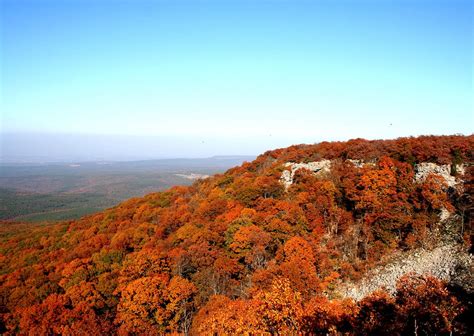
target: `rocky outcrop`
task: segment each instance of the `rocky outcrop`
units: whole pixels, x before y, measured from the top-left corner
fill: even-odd
[[[462,181],[461,179],[451,175],[451,165],[449,164],[444,165],[428,162],[423,162],[415,165],[415,181],[420,183],[426,180],[427,177],[431,174],[439,175],[444,179],[449,187],[457,187]],[[315,173],[330,172],[331,166],[331,160],[324,160],[326,159],[320,161],[305,163],[288,162],[283,165],[288,168],[290,168],[283,171],[281,178],[281,182],[288,188],[293,182],[294,175],[297,170],[302,168],[307,169]],[[375,162],[365,162],[362,160],[348,159],[345,161],[352,163],[355,167],[360,168],[364,167],[364,165],[375,165]],[[464,176],[466,166],[463,164],[454,166],[458,176]]]
[[[442,280],[459,285],[469,292],[473,292],[474,288],[473,269],[473,257],[465,251],[461,245],[452,244],[438,247],[432,250],[419,249],[409,252],[397,254],[390,262],[367,273],[362,280],[356,283],[343,284],[336,290],[337,294],[345,298],[351,298],[357,301],[361,299],[375,291],[383,288],[393,295],[396,290],[396,283],[402,276],[410,273],[422,275],[430,275]]]
[[[448,164],[444,165],[428,162],[423,162],[415,165],[415,176],[414,180],[419,183],[424,182],[429,175],[433,174],[441,176],[445,181],[448,187],[454,187],[459,186],[462,181],[461,179],[451,175],[451,165]],[[315,162],[303,163],[288,162],[283,165],[289,169],[284,170],[281,176],[281,181],[287,189],[293,182],[293,179],[296,171],[303,168],[312,171],[316,174],[326,172],[330,172],[331,166],[331,160],[323,160]],[[362,160],[348,159],[345,161],[352,163],[356,168],[361,168],[367,165],[375,166],[375,162],[365,162]],[[465,171],[465,165],[455,165],[458,176],[463,176]]]
[[[421,182],[425,181],[427,177],[431,174],[439,175],[443,178],[449,187],[454,187],[459,184],[462,180],[456,178],[456,177],[451,175],[451,165],[448,164],[444,165],[439,165],[434,163],[428,162],[422,162],[422,163],[415,165],[415,182]],[[456,165],[456,170],[460,175],[464,175],[465,168],[464,165]]]
[[[358,168],[362,168],[363,167],[365,162],[363,160],[353,159],[347,159],[346,161],[350,162],[351,163],[356,167]]]
[[[331,160],[321,160],[321,161],[305,163],[299,163],[289,162],[285,163],[285,167],[290,168],[285,170],[284,170],[281,176],[280,180],[284,185],[287,189],[293,182],[294,176],[297,170],[302,169],[306,169],[311,171],[316,174],[329,173],[331,168]]]
[[[414,181],[418,183],[423,183],[430,174],[434,174],[442,177],[446,183],[448,187],[455,188],[462,188],[463,184],[463,180],[458,177],[451,175],[451,165],[448,164],[444,165],[428,162],[422,162],[422,163],[415,165],[415,174]],[[288,162],[284,164],[286,168],[282,173],[280,180],[287,190],[292,185],[296,171],[303,168],[314,172],[316,175],[324,173],[329,173],[331,169],[331,160],[322,160],[317,162],[301,163]],[[345,161],[352,163],[356,168],[361,168],[367,165],[373,166],[376,162],[365,162],[362,160],[348,159]],[[462,177],[464,175],[466,166],[462,164],[454,166],[458,176]],[[447,220],[452,214],[446,209],[442,209],[439,215],[441,221]]]
[[[345,298],[351,298],[358,301],[377,290],[384,289],[395,295],[397,281],[405,274],[430,275],[439,279],[462,287],[469,292],[474,292],[473,258],[461,244],[457,244],[455,239],[443,238],[444,244],[431,250],[419,249],[407,252],[399,252],[386,264],[369,271],[359,282],[342,284],[337,290],[337,294]],[[465,172],[465,165],[455,165],[456,176],[451,175],[451,165],[440,165],[428,162],[423,162],[415,166],[415,182],[422,184],[430,174],[438,175],[443,178],[448,187],[455,188],[462,192],[463,184],[462,178]],[[439,216],[443,227],[447,227],[451,221],[452,215],[447,209],[441,209]]]
[[[445,181],[447,186],[451,188],[456,188],[460,191],[462,191],[463,185],[463,181],[458,177],[451,175],[451,165],[448,164],[444,165],[439,165],[434,163],[428,162],[422,162],[422,163],[415,165],[415,176],[414,178],[415,182],[420,183],[424,182],[429,175],[432,174],[439,176]],[[440,221],[444,221],[451,217],[451,213],[447,209],[443,208],[439,215]],[[465,172],[465,165],[456,165],[455,168],[458,176],[463,176]]]

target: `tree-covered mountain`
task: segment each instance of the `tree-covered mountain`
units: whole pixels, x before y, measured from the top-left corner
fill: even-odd
[[[2,224],[0,249],[0,310],[4,334],[47,335],[157,335],[171,333],[199,335],[218,334],[290,334],[341,335],[472,334],[472,263],[468,252],[471,248],[472,170],[474,140],[472,136],[429,136],[371,141],[361,139],[296,146],[266,152],[253,161],[185,187],[174,187],[166,191],[131,199],[111,209],[76,220],[50,225]],[[374,270],[390,269],[396,258],[408,261],[446,246],[453,247],[449,272],[418,272],[400,273],[393,288],[378,288],[361,298],[349,294],[346,287],[355,284],[364,285]],[[463,254],[464,265],[456,263],[457,254]]]

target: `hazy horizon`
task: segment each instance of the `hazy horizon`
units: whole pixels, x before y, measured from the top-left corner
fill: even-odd
[[[214,150],[212,144],[207,144],[211,138],[190,138],[186,139],[169,137],[149,136],[80,134],[27,133],[5,133],[0,135],[0,162],[7,163],[42,163],[65,162],[110,161],[136,161],[140,160],[208,158],[222,156],[255,156],[259,153],[246,153],[244,147],[236,147],[229,144],[228,152],[221,152]]]
[[[227,138],[226,143],[222,143],[223,139],[210,136],[184,138],[180,137],[139,136],[121,135],[67,134],[23,133],[19,134],[11,133],[0,134],[0,163],[37,163],[107,161],[128,161],[174,159],[188,159],[209,158],[223,156],[255,157],[269,150],[286,147],[297,144],[310,144],[325,141],[344,141],[356,138],[343,138],[321,139],[313,141],[306,141],[300,137],[298,142],[291,139],[283,139],[275,140],[271,137],[252,138]],[[431,134],[405,135],[407,136],[434,135]],[[376,137],[371,138],[363,137],[369,140],[381,139]],[[227,151],[221,150],[224,145]],[[451,134],[435,134],[439,135],[453,135]],[[256,141],[259,146],[254,146]]]

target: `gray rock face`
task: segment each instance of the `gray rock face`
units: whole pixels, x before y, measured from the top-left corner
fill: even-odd
[[[427,177],[431,174],[437,175],[443,178],[446,183],[448,187],[462,189],[463,185],[463,180],[451,175],[451,165],[448,164],[444,165],[440,165],[433,163],[427,162],[423,162],[416,165],[415,168],[415,175],[414,179],[416,183],[421,183],[425,181]],[[452,214],[446,209],[442,209],[439,215],[441,221],[447,220]],[[465,172],[465,165],[456,165],[456,171],[462,176]]]
[[[356,283],[351,283],[343,284],[335,291],[341,296],[345,298],[351,298],[358,301],[375,291],[384,288],[392,295],[396,293],[396,283],[402,276],[410,273],[422,275],[430,275],[442,280],[456,284],[461,286],[470,292],[474,290],[473,267],[473,258],[459,245],[452,244],[438,247],[432,250],[419,249],[405,253],[400,253],[390,262],[384,266],[376,268],[366,274],[362,280]]]
[[[440,165],[429,162],[423,162],[415,166],[415,182],[422,183],[431,174],[439,175],[444,179],[449,187],[454,187],[460,184],[463,181],[451,175],[451,165],[448,164],[444,165]],[[282,172],[281,181],[287,189],[293,182],[294,175],[297,170],[304,168],[314,172],[316,174],[324,172],[330,172],[331,166],[331,160],[321,160],[316,162],[302,163],[288,162],[284,165],[290,169]],[[374,162],[365,162],[362,160],[347,159],[347,161],[352,163],[356,168],[361,168],[365,165],[374,165]],[[461,176],[464,175],[465,165],[457,165],[456,169]]]
[[[439,175],[444,179],[449,187],[456,187],[463,181],[451,175],[451,165],[448,164],[444,165],[440,165],[429,162],[423,162],[415,166],[415,182],[422,183],[431,174]],[[315,162],[303,163],[288,162],[284,165],[290,169],[283,171],[280,179],[287,189],[292,184],[295,172],[299,169],[304,168],[314,172],[316,174],[324,172],[330,172],[331,166],[331,160],[323,160]],[[370,165],[374,165],[374,162],[367,163],[361,160],[348,159],[347,161],[352,163],[355,167],[360,168],[367,164]],[[456,169],[461,176],[464,175],[465,169],[465,165],[457,165]]]
[[[362,168],[364,166],[365,162],[363,160],[353,159],[347,159],[348,162],[352,163],[355,167],[360,168]]]
[[[280,180],[284,185],[287,189],[293,182],[294,176],[297,170],[304,168],[311,171],[316,174],[329,173],[331,168],[331,160],[321,160],[321,161],[305,163],[297,163],[289,162],[285,163],[285,166],[290,168],[290,170],[285,170],[282,174]]]
[[[415,166],[415,174],[414,181],[417,183],[423,183],[429,175],[433,174],[441,176],[449,187],[462,188],[463,182],[464,181],[451,175],[451,164],[441,165],[429,162],[423,162]],[[285,167],[290,168],[283,171],[280,180],[287,190],[292,185],[296,171],[303,168],[311,171],[315,174],[330,173],[331,169],[331,160],[322,160],[320,161],[305,163],[299,163],[289,162],[285,163]],[[363,160],[347,159],[346,161],[351,162],[356,168],[361,168],[367,165],[373,166],[376,162],[364,162]],[[452,214],[446,209],[442,209],[439,215],[441,221],[447,220]],[[465,171],[465,165],[457,165],[456,169],[460,176],[464,175]]]
[[[444,165],[439,165],[434,163],[426,162],[422,162],[422,163],[415,165],[415,182],[421,182],[425,181],[429,174],[433,174],[441,176],[445,181],[449,187],[454,187],[463,181],[458,179],[450,174],[451,170],[451,165],[448,164]],[[465,169],[464,165],[456,165],[456,170],[461,174],[459,175],[464,175],[464,171]]]

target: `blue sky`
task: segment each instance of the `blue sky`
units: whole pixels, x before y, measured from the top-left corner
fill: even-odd
[[[473,1],[446,0],[362,1],[301,1],[295,0],[249,1],[176,1],[3,0],[1,15],[1,133],[38,134],[133,136],[179,139],[190,144],[188,151],[180,149],[176,156],[194,156],[218,154],[256,154],[267,149],[299,143],[360,137],[383,138],[423,134],[473,133]],[[157,146],[168,146],[172,157],[173,144],[157,141]],[[197,142],[201,144],[198,150],[192,146]]]

